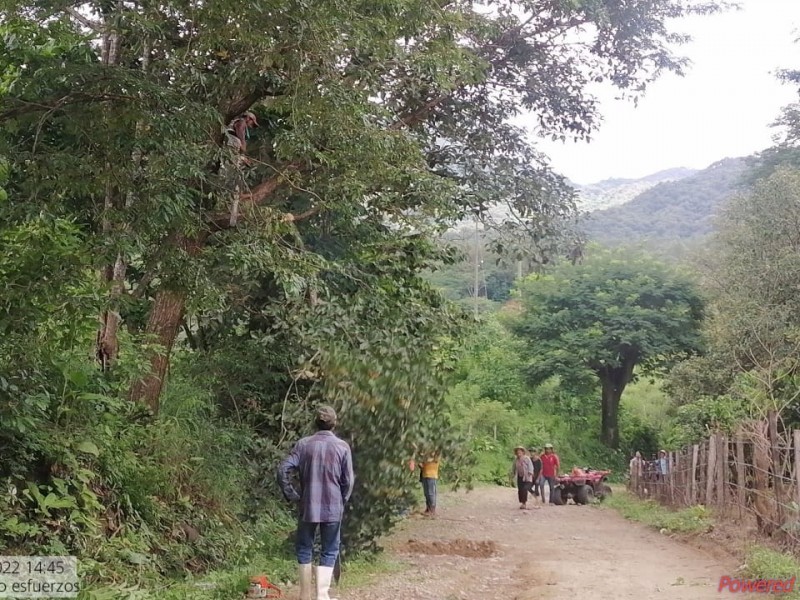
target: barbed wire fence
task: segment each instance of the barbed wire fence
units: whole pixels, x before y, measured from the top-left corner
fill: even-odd
[[[701,443],[691,445],[667,454],[667,474],[661,474],[657,461],[644,461],[641,474],[631,471],[629,484],[630,490],[642,499],[651,499],[668,506],[679,508],[701,505],[712,507],[719,515],[743,524],[754,523],[760,533],[771,538],[796,553],[800,553],[800,429],[790,431],[781,428],[777,412],[771,410],[764,421],[751,421],[742,424],[734,435],[713,434]]]

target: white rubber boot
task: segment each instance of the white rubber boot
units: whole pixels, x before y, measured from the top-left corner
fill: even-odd
[[[299,564],[299,600],[312,600],[312,564]]]
[[[337,600],[330,597],[329,593],[333,572],[333,567],[318,566],[317,571],[316,588],[317,592],[316,596],[316,600]]]

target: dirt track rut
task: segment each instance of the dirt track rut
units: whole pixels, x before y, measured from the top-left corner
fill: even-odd
[[[521,511],[515,501],[515,489],[495,487],[479,489],[469,493],[445,494],[440,499],[440,516],[435,519],[415,517],[406,522],[385,544],[389,552],[404,564],[402,572],[388,574],[364,588],[337,591],[335,596],[341,600],[445,600],[468,599],[503,600],[572,600],[588,598],[623,600],[707,600],[723,598],[716,587],[722,575],[732,574],[737,565],[732,559],[716,557],[642,526],[625,520],[611,510],[593,506],[542,506],[539,510]]]

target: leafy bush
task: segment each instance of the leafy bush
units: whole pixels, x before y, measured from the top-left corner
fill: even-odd
[[[31,389],[13,388],[13,397],[5,406],[19,417],[2,420],[0,439],[8,458],[1,467],[3,484],[0,494],[0,537],[8,550],[22,554],[79,554],[88,586],[113,579],[137,587],[167,576],[204,571],[237,561],[258,547],[275,551],[278,558],[290,555],[284,543],[293,525],[284,508],[276,502],[251,518],[247,502],[256,486],[247,459],[255,445],[252,430],[220,417],[210,396],[176,372],[159,417],[155,420],[138,405],[131,403],[93,366],[62,351],[59,368],[39,373],[35,388],[31,379],[25,381]]]
[[[719,430],[729,432],[749,414],[748,402],[744,399],[727,395],[716,397],[702,397],[693,402],[679,407],[671,427],[665,434],[665,441],[672,447],[679,447],[696,442],[707,437],[710,432]]]

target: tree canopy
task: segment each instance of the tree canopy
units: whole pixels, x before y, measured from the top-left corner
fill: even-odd
[[[562,265],[546,276],[526,278],[518,287],[523,309],[514,331],[527,342],[530,374],[536,382],[558,374],[566,380],[584,377],[588,371],[596,376],[602,387],[602,440],[613,448],[619,444],[618,411],[620,398],[625,388],[635,377],[637,368],[642,373],[652,373],[700,349],[700,324],[703,314],[703,302],[690,282],[663,265],[645,257],[628,257],[621,253],[592,255],[581,266]]]
[[[792,405],[797,406],[796,374],[800,351],[800,321],[797,316],[800,308],[796,292],[800,280],[799,239],[796,225],[800,216],[800,171],[784,166],[765,179],[756,182],[752,190],[733,199],[720,215],[719,230],[713,239],[703,266],[705,284],[713,300],[713,313],[706,330],[714,352],[728,368],[708,370],[703,382],[727,372],[728,391],[733,388],[734,374],[748,373],[751,406],[762,412],[773,409],[781,411]]]

